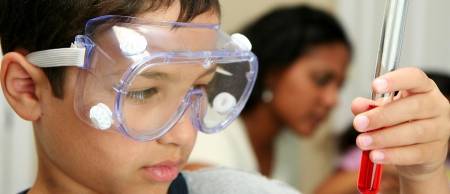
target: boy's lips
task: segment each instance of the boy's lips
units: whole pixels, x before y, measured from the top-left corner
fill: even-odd
[[[154,181],[161,182],[168,182],[172,181],[178,176],[179,172],[180,162],[178,161],[165,161],[160,163],[159,163],[149,166],[144,166],[143,168],[146,176],[150,179]]]

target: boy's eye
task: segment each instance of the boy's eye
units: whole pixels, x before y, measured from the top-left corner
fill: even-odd
[[[154,88],[149,88],[142,90],[129,91],[126,95],[127,97],[128,98],[135,101],[139,103],[142,103],[149,99],[155,95],[159,92],[158,88],[152,87]]]

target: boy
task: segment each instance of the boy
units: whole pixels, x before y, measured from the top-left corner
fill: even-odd
[[[71,1],[57,0],[15,1],[1,1],[0,34],[5,55],[2,62],[1,73],[2,88],[9,103],[18,115],[33,123],[39,160],[38,175],[35,183],[27,193],[234,193],[297,193],[287,187],[246,173],[214,169],[192,173],[179,173],[186,161],[194,143],[197,129],[209,133],[219,131],[234,120],[244,105],[255,80],[257,65],[248,42],[240,35],[228,36],[218,30],[220,8],[217,1],[161,0],[148,1],[142,0],[125,1],[113,0],[90,1],[86,0]],[[367,133],[359,138],[358,145],[364,149],[372,149],[372,159],[378,162],[395,164],[400,166],[403,193],[449,193],[443,168],[450,123],[448,116],[449,106],[437,89],[418,69],[404,69],[387,75],[375,82],[374,88],[379,92],[402,90],[407,98],[401,98],[391,105],[364,112],[372,101],[361,99],[356,100],[352,107],[355,114],[359,114],[355,119],[355,128],[365,132],[386,126],[385,130]],[[391,141],[389,137],[402,135],[404,141]],[[414,115],[411,110],[421,110]]]

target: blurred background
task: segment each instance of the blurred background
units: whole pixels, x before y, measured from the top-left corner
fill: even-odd
[[[224,29],[230,33],[238,30],[243,26],[269,10],[281,6],[305,3],[325,10],[335,15],[343,25],[354,46],[354,53],[346,83],[341,93],[339,104],[330,120],[316,132],[312,138],[305,139],[288,135],[286,146],[298,148],[298,158],[289,162],[299,166],[298,176],[291,178],[291,184],[307,194],[312,192],[333,170],[335,153],[334,136],[341,134],[353,117],[349,108],[352,99],[358,96],[370,97],[370,82],[373,78],[383,16],[386,1],[376,0],[271,0],[221,0],[223,12],[222,21]],[[425,70],[450,74],[450,16],[448,12],[450,1],[446,0],[434,0],[430,1],[418,0],[410,0],[404,43],[401,60],[401,66],[417,66]],[[0,95],[0,193],[15,193],[32,185],[36,169],[36,158],[31,125],[17,117],[12,111],[2,95]]]

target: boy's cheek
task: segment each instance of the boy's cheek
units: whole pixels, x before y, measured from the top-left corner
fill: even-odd
[[[74,109],[74,88],[76,88],[76,72],[70,72],[66,80],[64,98],[60,99],[52,96],[50,91],[44,95],[41,104],[43,111],[42,118],[36,122],[36,134],[37,140],[42,146],[41,152],[40,156],[48,157],[48,160],[66,173],[70,175],[79,182],[92,187],[97,187],[100,185],[113,185],[121,187],[113,190],[120,190],[125,189],[131,184],[140,184],[144,187],[148,186],[148,180],[143,180],[140,169],[144,166],[158,162],[162,159],[173,158],[181,159],[180,171],[183,165],[184,166],[194,146],[197,135],[197,130],[192,127],[190,120],[185,120],[183,128],[175,129],[177,135],[174,140],[179,143],[177,146],[165,145],[159,143],[155,141],[151,142],[137,142],[126,137],[113,129],[108,131],[101,131],[91,127],[77,116]]]

